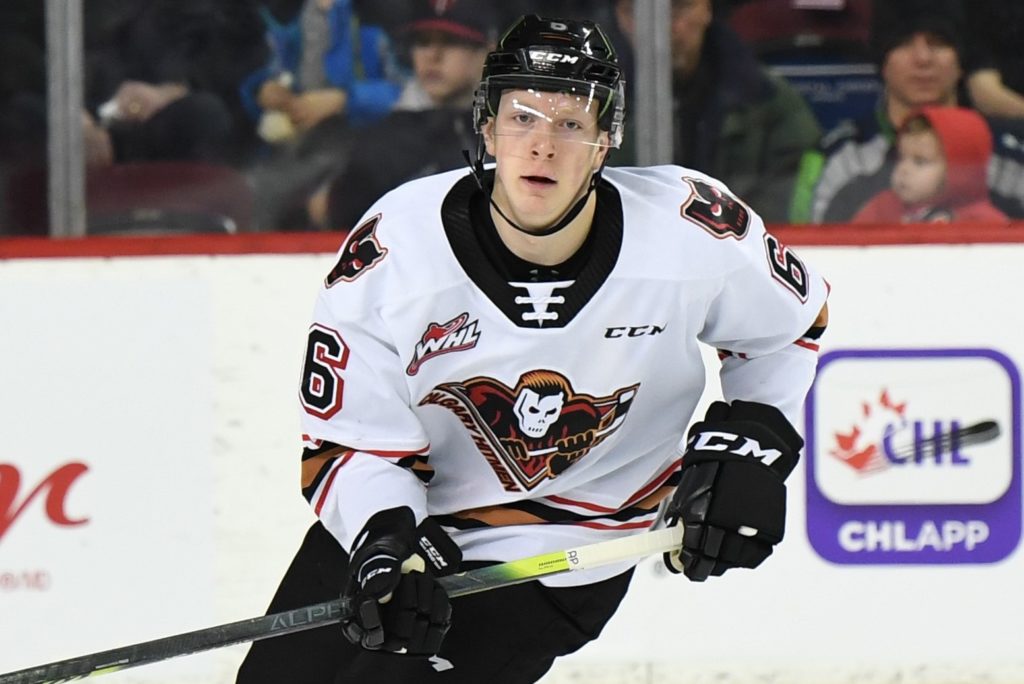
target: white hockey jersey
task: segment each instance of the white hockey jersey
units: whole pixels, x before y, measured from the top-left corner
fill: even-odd
[[[436,515],[462,549],[465,559],[504,561],[634,533],[655,523],[658,503],[677,482],[683,434],[703,390],[705,371],[697,340],[727,352],[721,378],[726,397],[773,403],[795,421],[813,376],[817,346],[803,337],[821,311],[828,292],[825,281],[764,229],[762,221],[715,179],[679,166],[639,169],[609,168],[599,186],[590,257],[574,279],[556,282],[505,282],[488,260],[471,226],[469,199],[480,190],[465,169],[412,181],[384,196],[349,237],[317,298],[300,392],[305,440],[304,491],[323,523],[347,550],[369,516],[379,510],[407,504],[419,518]],[[549,578],[550,585],[584,584],[622,573],[627,564]]]

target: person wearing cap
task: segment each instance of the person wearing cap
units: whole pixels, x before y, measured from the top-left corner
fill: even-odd
[[[698,582],[764,562],[785,534],[786,478],[796,466],[803,441],[795,427],[817,365],[817,344],[826,324],[828,285],[816,271],[766,231],[762,219],[717,179],[685,167],[605,168],[607,154],[621,143],[626,111],[624,82],[611,41],[594,22],[527,15],[511,26],[487,56],[472,107],[478,145],[465,153],[469,167],[409,181],[375,201],[346,239],[316,298],[298,394],[303,436],[302,491],[317,517],[268,609],[275,613],[342,597],[341,624],[256,642],[238,671],[238,684],[294,682],[305,684],[526,684],[538,681],[555,661],[597,638],[627,592],[637,557],[450,598],[445,575],[642,534],[660,522],[680,527],[681,540],[663,559],[670,570]],[[706,373],[699,342],[721,349],[722,396],[686,434],[703,392]]]
[[[911,113],[924,106],[954,106],[958,104],[958,89],[962,76],[964,13],[960,0],[906,0],[899,2],[875,2],[872,20],[872,47],[884,86],[877,110],[870,118],[844,122],[823,137],[819,148],[805,154],[790,209],[790,220],[795,223],[824,223],[849,221],[872,197],[887,189],[897,157],[896,133]],[[1008,213],[1024,216],[1024,182],[1020,178],[1019,168],[1024,161],[1019,136],[1015,144],[1005,145],[1000,122],[991,121],[996,148],[990,162],[989,187],[998,206]]]
[[[485,0],[461,0],[443,3],[420,0],[416,4],[419,14],[399,30],[399,39],[407,46],[412,73],[391,113],[379,122],[366,128],[355,140],[346,166],[328,182],[325,228],[346,231],[351,229],[362,214],[377,198],[406,181],[465,165],[460,151],[472,145],[475,140],[470,113],[474,92],[486,56],[495,39],[496,27],[489,2]]]
[[[480,0],[458,0],[454,2],[439,3],[426,0],[417,0],[418,15],[403,28],[401,33],[407,43],[414,75],[407,83],[394,109],[399,111],[445,107],[469,107],[485,56],[495,40],[496,25],[490,3]]]

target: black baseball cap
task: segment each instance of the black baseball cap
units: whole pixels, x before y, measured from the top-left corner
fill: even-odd
[[[405,32],[410,33],[432,31],[447,34],[469,43],[486,45],[492,42],[496,29],[496,20],[490,3],[486,0],[416,0],[416,6],[412,20],[403,27]]]

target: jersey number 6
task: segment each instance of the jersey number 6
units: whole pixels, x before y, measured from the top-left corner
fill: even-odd
[[[801,302],[806,302],[808,295],[808,273],[806,267],[794,253],[771,234],[765,232],[764,239],[768,260],[775,278],[798,297]]]
[[[310,329],[300,389],[300,399],[305,412],[327,421],[342,408],[344,382],[340,373],[346,368],[349,354],[349,349],[338,332],[315,323]]]

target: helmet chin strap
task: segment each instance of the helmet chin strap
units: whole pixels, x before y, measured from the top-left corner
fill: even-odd
[[[586,191],[583,195],[558,222],[551,226],[542,230],[527,230],[508,217],[493,199],[491,188],[487,184],[484,175],[485,171],[483,163],[485,146],[481,135],[478,140],[476,160],[472,160],[468,151],[463,149],[463,154],[478,185],[490,204],[507,223],[517,230],[528,235],[541,237],[549,236],[562,230],[577,217],[584,208],[591,194],[595,188],[600,178],[604,163],[592,174]]]

